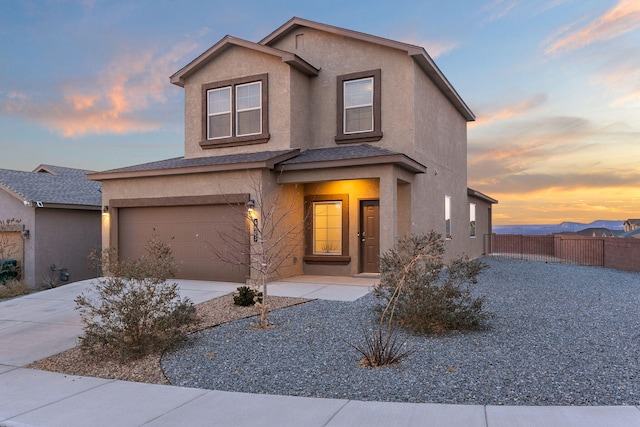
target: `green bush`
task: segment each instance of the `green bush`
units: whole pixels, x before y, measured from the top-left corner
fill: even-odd
[[[166,280],[174,274],[178,266],[173,259],[170,247],[158,238],[154,237],[146,243],[147,254],[137,260],[118,260],[117,255],[114,251],[107,251],[97,255],[104,271],[108,271],[111,276],[99,278],[88,294],[83,294],[75,299],[77,309],[81,314],[85,334],[80,339],[80,344],[83,349],[93,352],[99,349],[116,352],[121,361],[140,357],[146,354],[172,347],[185,337],[187,327],[195,321],[195,307],[188,298],[180,299],[178,284],[169,284]]]
[[[477,276],[487,267],[480,259],[457,258],[447,265],[443,262],[444,244],[440,235],[433,231],[423,236],[412,236],[401,239],[389,250],[382,255],[380,261],[381,282],[374,289],[375,294],[384,301],[380,311],[397,320],[400,325],[419,333],[438,333],[453,330],[471,330],[483,328],[491,315],[484,310],[484,298],[472,296],[471,286],[477,282]]]
[[[262,302],[262,293],[258,292],[251,288],[247,286],[241,286],[237,288],[237,294],[233,296],[234,304],[241,306],[250,306],[255,305],[256,302]]]

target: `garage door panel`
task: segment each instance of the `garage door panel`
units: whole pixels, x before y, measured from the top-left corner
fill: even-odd
[[[244,266],[237,266],[218,260],[209,245],[228,251],[229,244],[224,241],[229,239],[240,244],[241,252],[247,253],[249,242],[249,232],[243,216],[228,205],[204,205],[202,206],[167,207],[120,208],[118,212],[118,234],[120,257],[127,259],[137,258],[145,253],[146,242],[155,234],[170,245],[175,259],[181,266],[176,278],[204,280],[230,281],[244,283],[248,274],[248,268]]]

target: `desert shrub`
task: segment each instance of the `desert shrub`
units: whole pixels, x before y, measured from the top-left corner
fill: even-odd
[[[396,328],[392,326],[391,328],[383,328],[381,324],[380,327],[374,332],[363,331],[363,339],[358,343],[347,343],[358,351],[363,357],[360,362],[360,366],[367,368],[379,368],[396,364],[400,362],[414,351],[412,348],[406,346],[406,338],[401,338]]]
[[[237,288],[237,294],[233,295],[234,304],[241,306],[251,306],[256,304],[256,302],[262,302],[262,293],[255,290],[250,287],[246,286],[241,286]]]
[[[155,351],[159,351],[173,346],[185,337],[187,327],[195,321],[195,307],[188,298],[181,299],[177,283],[168,283],[167,279],[174,275],[177,268],[169,246],[156,237],[152,237],[146,244],[147,254],[136,260],[118,260],[117,255],[114,251],[107,251],[97,255],[104,271],[108,271],[111,276],[99,278],[87,294],[82,294],[75,299],[77,309],[81,315],[85,333],[80,339],[80,344],[83,349],[93,352],[100,349],[115,353],[122,360],[133,359]]]
[[[15,279],[10,279],[0,283],[0,299],[10,298],[30,293],[30,290],[27,284],[23,281]]]
[[[419,333],[436,333],[454,330],[471,330],[483,328],[491,315],[484,310],[484,297],[477,297],[472,294],[472,285],[477,283],[477,277],[487,266],[478,259],[471,260],[465,257],[453,260],[447,265],[443,262],[444,244],[440,235],[432,231],[426,235],[405,237],[381,256],[380,263],[381,282],[374,289],[375,294],[384,301],[381,310],[384,315],[394,318],[400,325]]]

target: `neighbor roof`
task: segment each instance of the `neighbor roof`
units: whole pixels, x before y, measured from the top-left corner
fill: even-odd
[[[101,207],[101,183],[87,180],[86,175],[92,171],[49,165],[41,165],[31,172],[0,169],[0,187],[21,200],[28,202],[41,202],[44,206],[51,205],[69,205],[89,207]]]

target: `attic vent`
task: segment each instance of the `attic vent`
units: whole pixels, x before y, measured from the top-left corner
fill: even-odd
[[[299,33],[301,34],[296,34],[295,39],[295,48],[298,49],[302,49],[304,46],[304,38],[303,40],[304,33]]]

